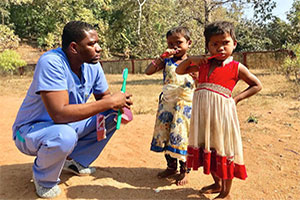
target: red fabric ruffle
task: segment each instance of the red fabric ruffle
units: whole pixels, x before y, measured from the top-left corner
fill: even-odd
[[[244,180],[248,177],[247,176],[245,165],[241,165],[237,164],[232,161],[228,160],[226,156],[223,156],[217,155],[216,151],[213,150],[210,152],[205,151],[203,148],[197,148],[189,146],[187,152],[188,152],[187,161],[187,167],[197,171],[200,166],[203,166],[203,170],[204,174],[209,174],[212,172],[216,174],[219,178],[224,179],[232,179],[235,177]]]

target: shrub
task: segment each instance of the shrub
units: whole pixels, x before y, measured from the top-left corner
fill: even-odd
[[[38,46],[39,47],[43,49],[48,50],[52,48],[54,48],[58,46],[59,46],[60,38],[58,34],[52,33],[49,32],[46,36],[42,36],[37,38]]]
[[[6,49],[14,49],[18,47],[19,45],[19,41],[20,41],[19,37],[15,35],[13,30],[11,30],[8,26],[0,24],[0,52],[4,51]]]
[[[299,84],[300,84],[300,44],[298,44],[291,47],[290,56],[285,59],[283,64],[282,66],[283,72],[287,77],[289,79],[295,79],[295,82]]]
[[[7,50],[9,49],[5,50],[1,53],[0,54],[0,70],[2,74],[12,73],[14,72],[20,67],[26,66],[27,64],[25,60],[21,59],[21,57],[17,52],[13,50]]]

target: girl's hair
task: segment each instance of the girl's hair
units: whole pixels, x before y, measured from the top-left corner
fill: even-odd
[[[65,26],[63,30],[62,39],[62,47],[63,49],[67,49],[70,43],[73,42],[79,42],[85,38],[86,36],[86,35],[85,31],[94,30],[95,30],[94,26],[91,25],[85,22],[79,21],[69,21]]]
[[[207,48],[211,37],[215,35],[225,34],[226,33],[230,34],[230,35],[234,42],[235,40],[236,42],[235,30],[234,26],[231,22],[223,21],[218,21],[211,23],[206,26],[204,32],[205,40],[205,44]]]
[[[191,34],[188,28],[183,26],[181,26],[173,28],[167,32],[166,36],[167,38],[172,35],[175,34],[180,34],[184,37],[185,37],[186,40],[190,40]]]

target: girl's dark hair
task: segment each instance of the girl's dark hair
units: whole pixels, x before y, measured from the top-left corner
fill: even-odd
[[[207,48],[211,37],[215,35],[225,34],[226,33],[230,34],[230,35],[234,42],[235,40],[236,42],[235,29],[233,23],[225,21],[218,21],[211,23],[206,26],[204,32],[205,40],[205,44]]]
[[[184,36],[186,40],[190,40],[191,34],[188,28],[183,26],[181,26],[173,28],[167,32],[166,36],[167,38],[172,35],[175,34],[179,34],[183,35],[183,38]]]
[[[75,42],[79,42],[85,38],[86,36],[85,31],[94,30],[95,30],[94,26],[91,25],[85,22],[79,21],[69,21],[65,26],[63,30],[62,39],[62,47],[63,49],[67,49],[70,43],[74,41]]]

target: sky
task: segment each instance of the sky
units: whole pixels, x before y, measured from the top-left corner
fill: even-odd
[[[287,13],[291,8],[294,0],[275,0],[276,4],[276,8],[273,9],[273,15],[274,15],[278,17],[283,20],[287,21],[286,16]],[[249,19],[253,18],[253,12],[251,8],[245,10],[245,16],[248,20]]]

